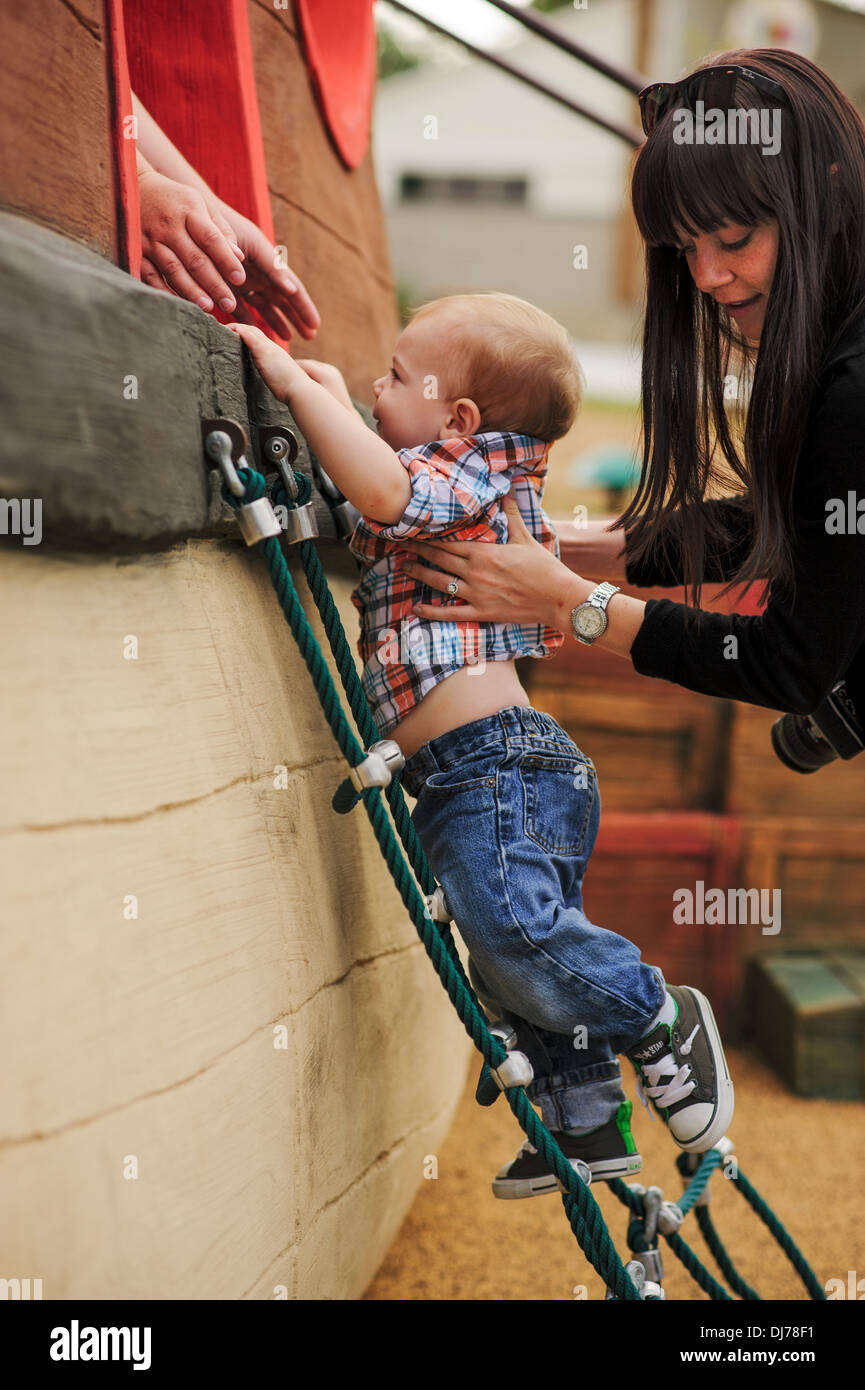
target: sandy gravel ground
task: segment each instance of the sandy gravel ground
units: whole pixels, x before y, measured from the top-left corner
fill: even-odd
[[[473,1100],[478,1067],[473,1063],[459,1112],[437,1158],[438,1178],[421,1181],[418,1194],[380,1270],[363,1297],[368,1300],[573,1300],[575,1286],[584,1285],[589,1299],[603,1299],[604,1285],[578,1249],[558,1194],[511,1202],[493,1199],[489,1184],[499,1166],[515,1155],[524,1135],[503,1099],[484,1109]],[[865,1279],[865,1106],[858,1102],[835,1102],[794,1098],[757,1057],[747,1051],[727,1049],[736,1091],[736,1113],[730,1131],[743,1172],[781,1219],[822,1282],[855,1269]],[[809,1300],[803,1285],[758,1218],[730,1182],[716,1172],[711,1180],[713,1220],[740,1273],[766,1299]],[[666,1197],[676,1198],[683,1188],[673,1162],[678,1151],[663,1126],[636,1102],[631,1074],[625,1078],[626,1092],[635,1099],[634,1135],[644,1162],[639,1182],[660,1185]],[[663,1242],[667,1298],[700,1300],[706,1298]],[[621,1256],[626,1259],[626,1210],[602,1183],[594,1191]],[[683,1227],[683,1236],[717,1278],[717,1271],[691,1214]],[[418,1154],[419,1172],[427,1156]]]

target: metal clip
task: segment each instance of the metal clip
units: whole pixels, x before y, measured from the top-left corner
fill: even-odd
[[[658,1216],[658,1230],[665,1235],[670,1235],[679,1231],[685,1216],[677,1203],[668,1200],[662,1203]]]
[[[359,509],[346,499],[324,470],[317,458],[313,458],[313,467],[320,489],[330,508],[338,534],[346,538],[350,537],[362,515]]]
[[[429,914],[433,921],[449,923],[454,919],[442,887],[438,884],[433,894],[427,896],[425,900]]]
[[[662,1189],[658,1186],[650,1186],[643,1196],[643,1235],[647,1248],[639,1251],[639,1257],[644,1266],[647,1280],[660,1287],[663,1277],[663,1266],[660,1252],[657,1246],[657,1236],[663,1203]],[[642,1292],[643,1298],[665,1296],[661,1293],[652,1293]],[[647,1281],[645,1289],[651,1287]]]
[[[523,1087],[529,1084],[534,1078],[534,1072],[527,1056],[520,1051],[510,1051],[498,1068],[489,1067],[491,1074],[502,1091],[517,1086]]]
[[[279,536],[282,529],[278,518],[268,498],[263,497],[241,505],[237,509],[238,521],[243,538],[247,546],[252,546],[267,538]]]
[[[298,489],[292,466],[297,457],[299,450],[297,438],[289,428],[280,426],[259,426],[257,432],[258,445],[263,465],[272,466],[278,471],[283,482],[290,501],[297,500]]]
[[[652,1249],[655,1244],[659,1218],[663,1197],[661,1188],[657,1186],[649,1186],[643,1200],[643,1217],[645,1238],[648,1246]]]
[[[296,544],[319,536],[319,531],[315,514],[314,504],[310,501],[302,506],[286,510],[285,540],[290,544]]]
[[[644,1266],[638,1260],[630,1260],[625,1267],[625,1272],[639,1291],[642,1299],[643,1295],[642,1291],[646,1278]],[[615,1302],[616,1297],[612,1290],[608,1286],[604,1300],[614,1300]]]
[[[205,452],[210,460],[216,463],[232,496],[242,498],[246,490],[238,474],[235,461],[242,467],[248,467],[244,454],[246,442],[242,428],[234,422],[225,420],[203,421]],[[260,498],[238,505],[235,510],[242,536],[248,546],[254,545],[267,538],[279,535],[282,530],[268,498]]]
[[[659,1248],[651,1248],[640,1252],[640,1259],[645,1267],[647,1278],[660,1285],[663,1279],[664,1274],[661,1254]]]
[[[572,1158],[568,1161],[575,1171],[577,1175],[586,1187],[591,1186],[592,1180],[592,1174],[591,1169],[587,1163],[580,1159]],[[565,1194],[570,1190],[557,1178],[557,1185],[560,1191]]]
[[[295,502],[300,492],[291,466],[298,456],[299,448],[297,438],[289,428],[276,426],[265,426],[258,429],[259,447],[264,465],[275,467],[279,473],[290,501]],[[286,521],[284,532],[286,541],[291,545],[317,537],[319,533],[314,505],[311,500],[300,507],[285,508]]]
[[[515,1048],[518,1040],[516,1032],[512,1025],[501,1019],[490,1026],[490,1034],[499,1040],[508,1052]]]
[[[385,739],[372,744],[368,750],[366,758],[358,765],[350,769],[349,778],[357,791],[361,792],[370,787],[388,787],[394,774],[402,770],[405,764],[405,759],[399,746],[395,740]]]
[[[515,1049],[517,1034],[513,1027],[503,1019],[490,1027],[491,1034],[498,1039],[507,1050],[508,1055],[497,1068],[490,1066],[489,1070],[499,1089],[503,1091],[511,1087],[528,1085],[534,1078],[534,1072],[528,1057],[521,1051]]]

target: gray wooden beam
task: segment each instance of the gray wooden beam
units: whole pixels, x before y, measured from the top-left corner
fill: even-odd
[[[236,524],[219,496],[218,477],[204,461],[199,422],[206,417],[229,416],[245,429],[254,455],[256,425],[294,425],[289,409],[272,396],[234,335],[192,304],[144,285],[80,244],[11,214],[0,213],[0,498],[41,499],[43,544],[89,550],[155,548],[195,535],[234,534]],[[326,501],[313,491],[321,537],[336,535]],[[310,473],[311,461],[304,439],[294,427],[301,449],[295,468]]]

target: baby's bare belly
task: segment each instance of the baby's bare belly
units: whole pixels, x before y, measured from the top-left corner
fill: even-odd
[[[527,705],[531,703],[516,672],[515,664],[513,660],[490,662],[482,665],[464,666],[436,686],[400,723],[390,735],[398,744],[406,760],[426,742],[461,725],[493,714],[511,705]]]

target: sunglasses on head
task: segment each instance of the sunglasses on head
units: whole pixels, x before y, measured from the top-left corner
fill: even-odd
[[[673,83],[653,83],[641,91],[638,96],[642,125],[645,134],[649,136],[663,116],[673,107],[685,105],[694,110],[697,101],[703,101],[705,109],[716,108],[727,110],[733,106],[737,79],[743,78],[749,81],[767,101],[788,103],[787,95],[780,84],[746,67],[738,65],[725,65],[702,69],[688,77]]]

